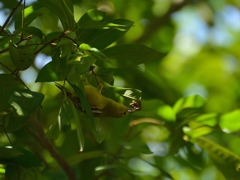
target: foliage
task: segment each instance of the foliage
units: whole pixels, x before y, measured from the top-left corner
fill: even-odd
[[[3,10],[11,9],[0,28],[0,167],[0,177],[10,179],[143,179],[238,179],[240,172],[240,152],[238,147],[240,127],[240,112],[237,108],[239,99],[238,64],[240,55],[238,50],[240,25],[232,23],[229,19],[240,14],[238,1],[222,1],[216,4],[212,1],[196,1],[184,0],[178,3],[170,1],[141,1],[133,0],[124,2],[116,1],[90,1],[58,0],[38,0],[34,2],[9,0],[3,3]],[[119,107],[119,103],[124,104],[129,114],[121,118],[111,118],[114,109]],[[114,107],[104,111],[104,116],[100,118],[96,117],[105,101]],[[226,15],[230,10],[237,13],[230,18]],[[94,91],[83,88],[89,83]],[[55,86],[56,82],[64,86],[60,90]],[[212,37],[206,37],[209,32]],[[96,103],[92,107],[94,99]]]

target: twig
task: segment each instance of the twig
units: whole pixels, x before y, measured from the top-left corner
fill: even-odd
[[[24,26],[24,14],[25,4],[25,0],[24,0],[23,4],[22,13],[21,26],[22,29]],[[23,32],[21,32],[21,35],[20,42],[23,38]]]
[[[20,79],[16,73],[17,71],[18,73],[18,69],[17,69],[13,71],[7,67],[7,66],[0,62],[0,66],[1,65],[7,69],[8,69],[9,73],[10,71],[12,75],[13,74],[19,81],[21,81],[22,84],[29,90],[30,90],[28,87],[21,78]]]
[[[5,128],[3,123],[0,123],[6,136],[9,141],[9,142],[11,145],[12,147],[13,145],[13,144],[10,139]]]
[[[12,73],[12,70],[2,63],[0,61],[0,65],[1,65],[6,68],[6,69]]]
[[[0,36],[1,34],[8,23],[12,16],[15,12],[20,4],[21,4],[23,0],[20,0],[18,4],[17,3],[16,7],[13,8],[12,12],[11,12],[6,20],[3,25],[1,29],[0,30]]]
[[[36,55],[42,50],[46,47],[60,38],[67,34],[68,34],[69,31],[67,30],[63,32],[59,35],[59,36],[53,39],[45,44],[39,49],[33,54]]]
[[[39,137],[35,136],[37,135],[33,136],[33,137],[39,141],[43,147],[47,149],[53,158],[58,162],[59,166],[63,169],[70,180],[77,180],[74,172],[69,165],[65,160],[55,149],[52,145],[44,136],[44,132],[42,126],[33,118],[30,119],[30,124],[33,126],[37,133],[38,133]]]

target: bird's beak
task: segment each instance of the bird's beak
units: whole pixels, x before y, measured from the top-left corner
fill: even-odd
[[[132,113],[136,111],[135,109],[128,109],[127,111],[128,113]]]

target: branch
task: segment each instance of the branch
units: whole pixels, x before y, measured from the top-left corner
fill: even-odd
[[[43,147],[47,149],[53,158],[57,161],[59,165],[65,172],[69,179],[73,180],[77,180],[77,179],[74,172],[69,165],[65,160],[56,150],[52,145],[44,136],[44,132],[42,127],[38,122],[38,121],[33,118],[30,119],[30,124],[33,126],[37,133],[38,133],[39,137],[31,133],[35,139],[40,142]]]
[[[12,147],[13,145],[13,144],[11,140],[10,141],[10,137],[9,137],[7,132],[3,123],[0,122],[0,126],[1,125],[4,132],[8,140],[11,145]]]
[[[12,12],[11,12],[6,20],[3,25],[1,29],[0,30],[0,34],[1,34],[6,26],[13,15],[17,9],[20,4],[21,4],[23,0],[20,0],[18,4],[17,3],[16,7],[13,8]]]
[[[63,37],[70,32],[67,30],[65,31],[64,31],[57,37],[53,39],[45,44],[33,54],[36,55],[42,50],[49,45],[62,37]]]
[[[191,0],[183,0],[181,3],[173,4],[169,9],[164,16],[159,17],[150,22],[150,24],[145,28],[144,32],[141,37],[140,37],[133,43],[140,43],[145,41],[151,37],[157,30],[163,26],[169,21],[170,17],[173,13],[178,11],[186,5],[191,3]]]

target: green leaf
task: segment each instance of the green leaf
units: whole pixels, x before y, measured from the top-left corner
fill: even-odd
[[[125,92],[124,91],[123,96],[131,99],[141,101],[142,95],[142,91],[137,89],[128,88],[124,88]],[[123,88],[122,89],[123,91]]]
[[[174,112],[172,107],[168,105],[163,105],[159,107],[157,111],[158,115],[164,119],[164,120],[169,121],[175,121],[176,119],[176,114]]]
[[[197,144],[202,148],[208,152],[215,165],[216,165],[223,174],[224,175],[226,179],[235,179],[240,176],[240,172],[238,171],[240,162],[240,157],[228,149],[216,143],[210,139],[206,137],[200,137],[196,139]]]
[[[21,28],[20,28],[15,31],[14,34],[20,34],[22,32],[35,36],[36,36],[40,39],[42,40],[44,36],[44,35],[40,29],[32,26],[27,27]]]
[[[27,116],[34,112],[40,105],[44,97],[44,95],[40,93],[29,91],[31,90],[25,89],[20,89],[15,91],[14,91],[12,95],[10,97],[8,101],[16,110],[16,113],[20,116]]]
[[[6,131],[6,132],[10,133],[15,131],[19,129],[25,125],[28,121],[29,120],[29,116],[26,116],[22,117],[24,116],[19,117],[21,116],[16,116],[16,114],[15,113],[11,113],[6,115],[0,118],[0,121],[4,127]],[[0,132],[5,133],[5,131],[1,128],[0,127]]]
[[[218,122],[220,117],[218,114],[214,113],[210,113],[206,114],[203,114],[197,117],[196,120],[197,121],[205,125],[212,126],[212,127],[216,125],[217,125]]]
[[[104,89],[104,91],[107,97],[117,102],[119,102],[125,105],[134,111],[136,111],[137,109],[134,110],[133,106],[138,107],[138,110],[140,110],[141,108],[141,104],[142,94],[141,90],[130,88],[125,88],[113,86],[108,86],[108,87]]]
[[[106,49],[102,51],[109,59],[110,60],[101,61],[97,61],[96,63],[99,67],[114,68],[126,68],[134,66],[153,60],[160,60],[165,55],[152,49],[146,46],[138,44],[123,44],[121,45],[117,45]]]
[[[66,29],[70,28],[70,29],[74,28],[76,23],[75,23],[73,15],[73,6],[71,1],[69,0],[49,0],[47,1],[43,0],[39,0],[37,1],[43,5],[43,6],[47,8],[52,12],[56,14],[60,19],[64,28]]]
[[[75,165],[81,163],[82,161],[94,158],[101,157],[107,154],[106,153],[105,151],[91,151],[89,152],[85,152],[81,153],[80,157],[79,155],[75,155],[72,157],[71,157],[68,159],[67,160],[70,165]]]
[[[25,46],[24,48],[22,45],[22,47],[14,45],[11,41],[9,44],[9,50],[10,56],[12,60],[12,61],[16,67],[20,70],[24,70],[30,67],[31,66],[35,56],[34,55],[34,51],[31,50],[31,48]]]
[[[0,87],[1,91],[0,102],[0,114],[4,114],[3,110],[4,111],[10,108],[11,106],[8,102],[8,100],[12,93],[22,85],[21,81],[8,74],[0,74]]]
[[[59,116],[62,126],[65,125],[69,125],[70,123],[70,119],[74,118],[73,117],[73,113],[71,111],[67,110],[71,107],[69,98],[64,98],[62,102],[62,105],[60,109]]]
[[[36,155],[29,151],[23,148],[19,147],[13,147],[16,149],[22,152],[23,154],[24,155],[20,155],[12,159],[14,160],[11,160],[15,163],[25,167],[31,167],[42,166],[41,162],[40,161]]]
[[[81,44],[80,44],[79,48],[81,51],[85,51],[86,52],[96,60],[106,62],[110,61],[110,59],[104,54],[99,50],[96,48],[92,47],[87,44],[83,44],[85,43]]]
[[[20,151],[14,148],[8,147],[0,147],[0,163],[2,164],[6,164],[4,163],[8,161],[5,161],[5,160],[14,158],[20,155],[22,155],[24,154]]]
[[[80,99],[81,104],[84,110],[86,110],[86,112],[88,116],[89,117],[92,124],[94,124],[94,118],[91,107],[85,97],[83,92],[75,85],[69,82],[68,82],[74,90],[77,95]]]
[[[128,20],[122,19],[117,19],[107,22],[101,22],[90,20],[87,24],[85,17],[83,21],[79,21],[79,27],[80,27],[77,31],[77,40],[84,43],[88,44],[92,47],[99,49],[103,49],[119,39],[120,38],[128,31],[133,24],[133,22]],[[99,15],[99,17],[97,17],[93,16],[97,19],[103,16]]]
[[[49,128],[45,136],[47,138],[55,139],[55,140],[59,138],[60,132],[65,125],[70,126],[70,120],[74,117],[73,114],[72,109],[71,111],[71,106],[69,98],[66,98],[66,97],[62,100],[62,104],[59,111],[58,118]]]
[[[73,115],[73,119],[75,122],[76,126],[77,134],[79,145],[79,153],[81,153],[84,149],[84,138],[82,130],[82,126],[80,120],[76,109],[72,102],[73,101],[69,101],[69,102],[71,106],[71,110]]]
[[[103,21],[105,17],[106,13],[98,10],[96,9],[90,9],[92,10],[88,10],[79,20],[77,24],[79,25],[79,28],[85,27],[89,25],[94,24],[94,22],[96,22]]]
[[[220,126],[222,130],[226,130],[232,132],[236,132],[240,130],[240,121],[239,123],[240,115],[240,110],[234,110],[234,111],[224,114],[220,117],[220,119],[219,126]]]
[[[189,121],[189,119],[187,118],[194,117],[195,117],[199,115],[202,111],[202,107],[203,107],[205,103],[205,99],[198,95],[190,95],[192,96],[185,97],[180,99],[174,104],[173,109],[177,116],[177,119],[181,121],[181,126]],[[183,120],[185,121],[182,121]]]
[[[200,123],[196,121],[190,121],[189,123],[189,127],[192,129],[190,130],[187,128],[183,128],[183,130],[185,133],[186,134],[192,138],[195,138],[200,137],[204,135],[206,135],[212,132],[213,130],[214,129],[208,126],[205,126]]]
[[[68,76],[75,75],[77,75],[75,74],[81,75],[88,72],[90,67],[96,61],[95,58],[91,57],[92,56],[88,56],[86,57],[82,57],[80,61],[74,61],[68,64],[70,71],[69,69],[69,73]]]
[[[41,15],[41,6],[40,8],[39,4],[36,3],[24,9],[24,19],[23,23],[24,21],[23,27],[26,27],[39,16]],[[21,11],[17,13],[16,12],[15,19],[15,29],[17,30],[21,28],[22,28],[22,11]]]
[[[205,103],[205,99],[202,97],[198,95],[193,95],[179,99],[174,105],[173,108],[175,112],[175,113],[179,113],[182,109],[189,108],[198,108],[202,107]]]
[[[47,133],[46,131],[45,137],[48,138],[52,139],[57,140],[60,134],[61,128],[61,123],[59,119],[49,127]]]
[[[95,118],[94,121],[94,129],[92,131],[94,138],[99,144],[104,140],[106,133],[108,125],[108,119],[106,118]]]
[[[46,82],[61,81],[65,79],[67,71],[67,67],[66,62],[63,58],[62,60],[58,60],[52,61],[47,64],[42,68],[38,74],[36,81],[37,82]]]

